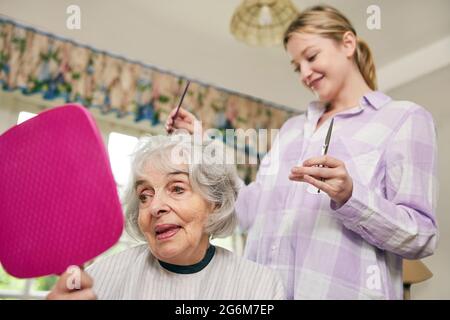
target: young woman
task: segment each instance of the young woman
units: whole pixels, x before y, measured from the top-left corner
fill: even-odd
[[[437,150],[434,124],[430,113],[413,102],[395,101],[383,93],[376,90],[376,72],[370,49],[343,14],[330,6],[316,6],[302,12],[285,33],[284,45],[302,84],[314,91],[318,99],[310,103],[305,114],[291,118],[283,125],[272,149],[262,162],[256,180],[240,190],[236,206],[241,227],[248,230],[245,257],[275,269],[282,275],[289,299],[402,299],[402,258],[416,259],[431,255],[435,249],[437,238],[437,228],[435,219]],[[170,116],[166,128],[183,128],[191,131],[196,117],[184,110],[174,121]],[[332,118],[334,124],[327,156],[319,156]],[[278,168],[275,174],[266,174],[260,169],[271,164]]]

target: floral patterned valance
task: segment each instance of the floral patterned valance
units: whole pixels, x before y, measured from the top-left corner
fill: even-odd
[[[78,102],[89,108],[94,107],[100,108],[103,113],[117,112],[118,117],[133,115],[135,121],[149,121],[152,126],[164,123],[169,112],[176,104],[185,85],[186,78],[146,65],[78,44],[72,41],[49,34],[0,18],[0,80],[4,90],[20,90],[24,95],[41,94],[44,99],[62,98],[69,102]],[[278,128],[293,112],[254,98],[192,80],[184,104],[203,121],[206,127],[223,128]]]

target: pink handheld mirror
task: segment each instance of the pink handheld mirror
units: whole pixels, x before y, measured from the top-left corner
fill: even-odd
[[[62,273],[71,265],[82,265],[114,245],[119,239],[123,229],[123,215],[115,183],[106,150],[100,134],[90,113],[82,106],[73,104],[50,109],[27,121],[11,128],[0,136],[0,263],[9,274],[19,278],[29,278]]]

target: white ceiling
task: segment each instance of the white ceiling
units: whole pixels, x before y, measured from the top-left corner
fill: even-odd
[[[90,0],[42,0],[38,1],[20,0],[0,0],[0,13],[28,25],[72,39],[78,42],[157,66],[191,78],[302,110],[312,97],[299,83],[288,62],[288,58],[282,47],[268,48],[250,47],[235,40],[229,33],[229,21],[240,0],[132,0],[125,1]],[[450,36],[450,0],[381,0],[377,1],[361,0],[330,0],[325,2],[338,8],[350,18],[359,34],[368,42],[374,53],[377,67],[384,74],[393,74],[384,70],[399,59]],[[81,9],[81,30],[70,30],[66,28],[66,7],[77,3]],[[381,8],[381,30],[370,31],[366,28],[367,6],[375,4]],[[319,3],[311,0],[293,0],[297,7],[301,9]],[[412,60],[414,64],[425,62],[427,55]]]

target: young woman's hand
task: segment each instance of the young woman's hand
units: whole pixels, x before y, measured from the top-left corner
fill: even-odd
[[[166,122],[165,126],[166,132],[171,133],[175,129],[182,129],[186,130],[191,134],[193,134],[195,129],[199,129],[202,134],[202,128],[201,123],[193,114],[186,110],[181,107],[174,122],[173,117],[176,112],[176,107],[170,113]]]
[[[302,166],[296,166],[292,168],[289,176],[289,180],[306,182],[321,190],[329,195],[329,197],[340,205],[344,204],[351,197],[353,189],[353,182],[343,162],[327,155],[324,156],[311,158],[305,161]]]
[[[84,271],[80,269],[76,270],[70,268],[63,274],[62,274],[53,288],[46,298],[49,300],[95,300],[97,299],[96,295],[93,290],[93,279]]]

